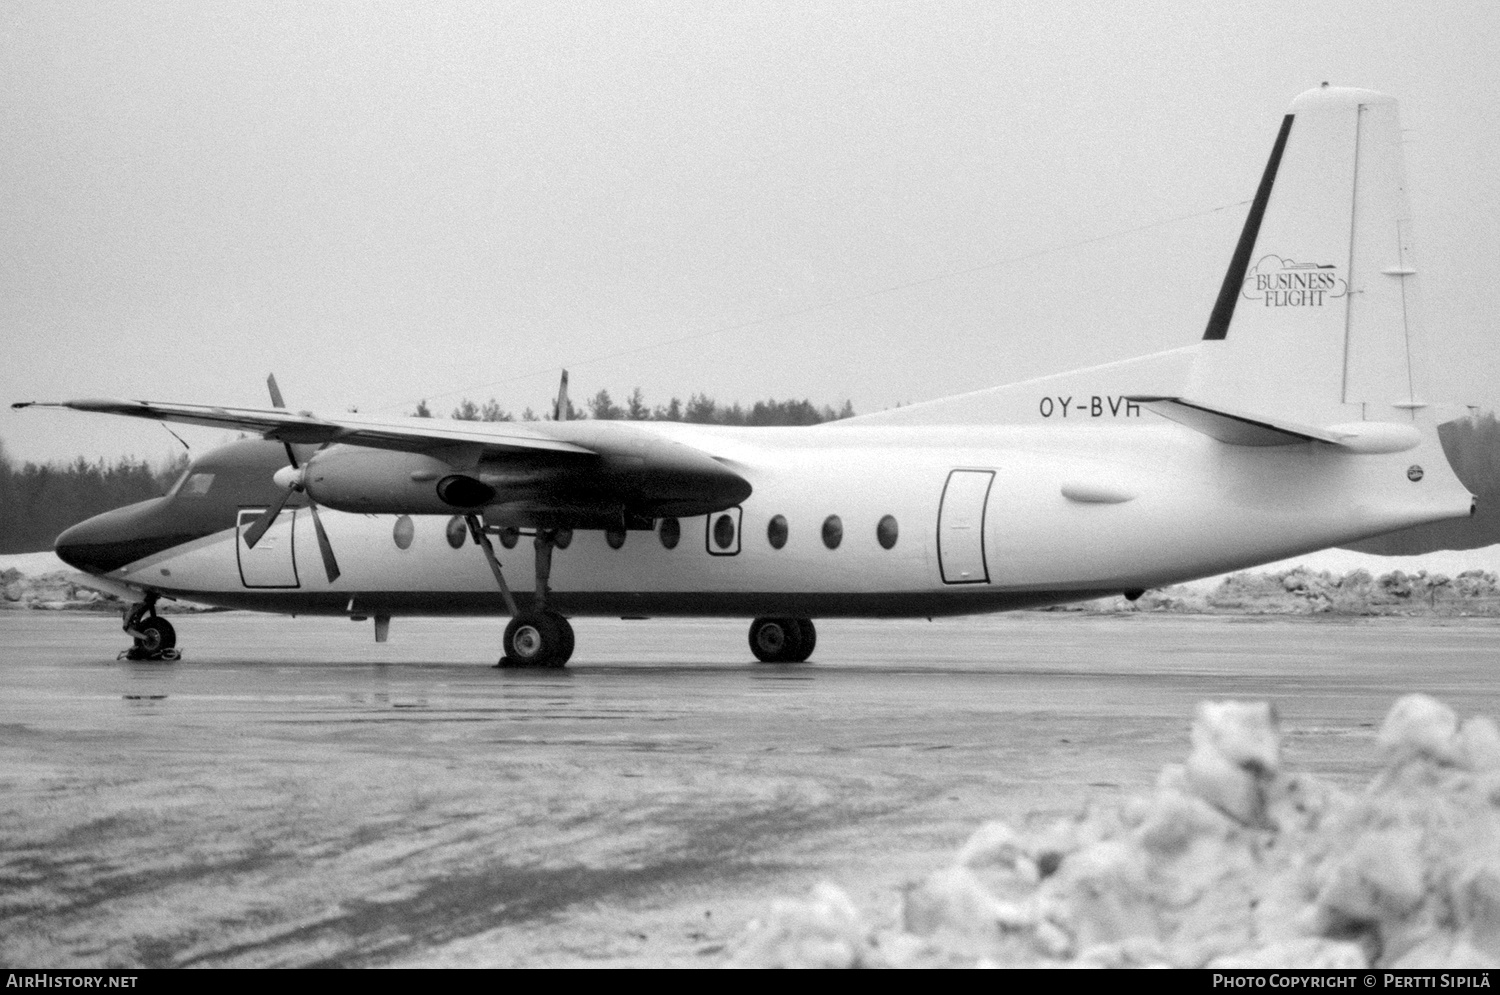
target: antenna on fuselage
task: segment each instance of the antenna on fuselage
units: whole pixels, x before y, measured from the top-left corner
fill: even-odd
[[[188,443],[179,435],[174,431],[163,421],[158,423],[171,435],[184,446],[185,450],[191,455],[191,449]]]

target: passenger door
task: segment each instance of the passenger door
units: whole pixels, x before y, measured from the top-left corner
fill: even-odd
[[[953,470],[949,475],[943,491],[938,524],[938,540],[940,571],[945,584],[988,583],[989,579],[984,549],[985,510],[994,475],[993,471],[967,470]]]
[[[253,549],[246,545],[244,534],[264,510],[251,508],[239,510],[237,524],[237,553],[242,582],[248,588],[292,588],[300,586],[295,563],[294,542],[297,513],[296,509],[285,509]]]

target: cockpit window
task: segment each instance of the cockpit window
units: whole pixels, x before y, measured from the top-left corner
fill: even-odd
[[[192,471],[188,469],[184,469],[178,477],[166,491],[164,496],[173,497],[178,493]]]
[[[193,473],[181,484],[180,495],[187,497],[198,497],[206,495],[212,485],[215,475],[211,473]]]

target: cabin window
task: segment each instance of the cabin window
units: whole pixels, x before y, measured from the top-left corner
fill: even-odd
[[[447,542],[454,549],[461,549],[468,538],[468,531],[465,519],[461,516],[454,515],[448,522],[445,531]]]
[[[843,527],[840,517],[836,515],[830,515],[824,522],[822,528],[822,538],[824,543],[830,550],[837,549],[841,543],[843,535]]]
[[[735,537],[735,525],[732,517],[727,514],[721,514],[715,521],[713,529],[713,539],[716,546],[721,550],[727,550],[733,545]]]
[[[213,483],[215,475],[211,473],[192,473],[182,485],[181,494],[188,497],[201,497],[208,493]]]
[[[716,512],[706,517],[705,544],[707,553],[714,556],[735,556],[739,554],[741,545],[740,531],[742,516],[742,508],[737,507],[721,512]]]
[[[403,515],[397,518],[393,528],[393,541],[398,548],[404,550],[409,549],[414,539],[414,525],[410,516]]]
[[[606,541],[610,548],[618,550],[623,547],[626,540],[626,531],[623,529],[609,529],[605,531]]]
[[[681,535],[680,521],[676,518],[666,518],[661,521],[659,531],[659,536],[662,546],[669,550],[673,549],[678,545]]]
[[[788,526],[787,519],[782,515],[778,514],[771,519],[767,527],[767,538],[770,545],[777,550],[784,547],[788,538]]]
[[[888,550],[893,548],[897,542],[899,531],[897,520],[891,515],[886,515],[878,522],[876,532],[878,541],[883,548]]]

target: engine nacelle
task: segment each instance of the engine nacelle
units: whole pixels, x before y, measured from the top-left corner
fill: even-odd
[[[309,460],[304,469],[304,487],[311,498],[319,504],[340,511],[373,514],[453,514],[456,506],[444,501],[438,490],[438,483],[456,475],[458,471],[445,461],[422,454],[337,445],[319,452]]]
[[[477,451],[453,464],[433,455],[338,444],[315,453],[296,477],[314,501],[331,509],[364,514],[447,514],[484,511],[486,518],[525,527],[600,528],[627,527],[661,517],[688,517],[710,513],[742,503],[751,493],[751,485],[734,471],[693,447],[607,424],[568,423],[568,432],[592,453],[515,452],[478,459]]]

